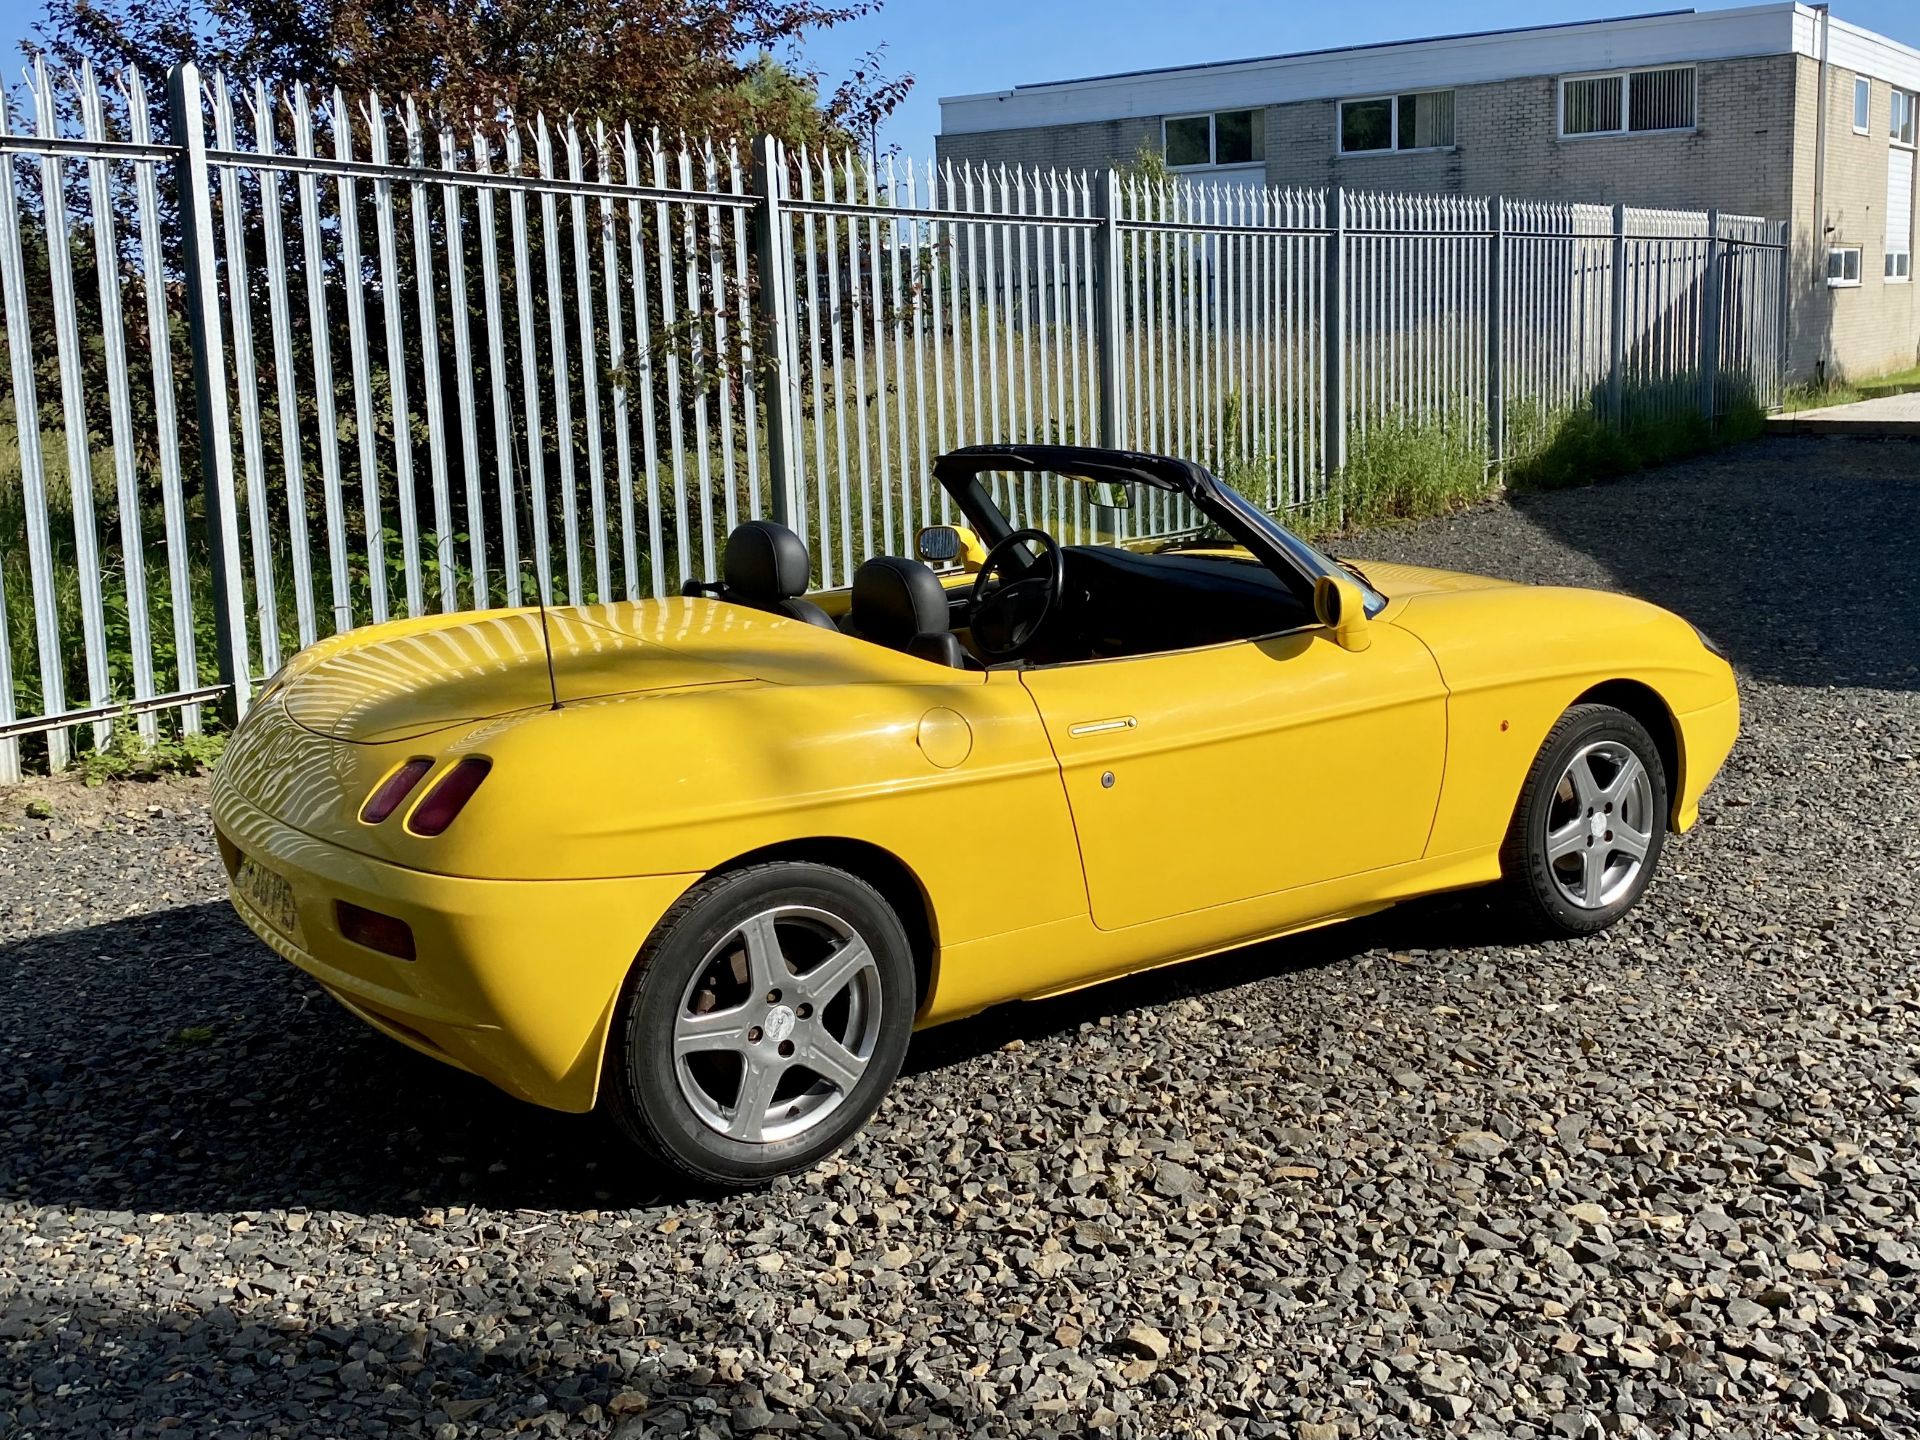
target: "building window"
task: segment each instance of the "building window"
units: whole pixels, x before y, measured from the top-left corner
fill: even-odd
[[[1856,134],[1869,134],[1870,126],[1871,94],[1871,80],[1865,77],[1857,77],[1854,86],[1854,104],[1853,127]]]
[[[1346,100],[1339,105],[1339,152],[1349,155],[1450,148],[1455,142],[1455,92],[1444,90]]]
[[[1891,93],[1890,129],[1888,134],[1894,143],[1910,147],[1916,144],[1916,97],[1914,93],[1895,89]]]
[[[1163,145],[1167,166],[1176,169],[1257,163],[1264,159],[1264,130],[1261,111],[1248,109],[1169,118],[1163,122]]]
[[[1890,282],[1906,282],[1911,280],[1911,250],[1889,250],[1885,257],[1884,278]]]
[[[1694,67],[1685,66],[1563,78],[1560,84],[1560,132],[1563,138],[1686,130],[1696,125],[1696,92]]]
[[[1861,283],[1861,265],[1862,249],[1858,246],[1835,246],[1828,250],[1827,279],[1828,287],[1858,287]]]

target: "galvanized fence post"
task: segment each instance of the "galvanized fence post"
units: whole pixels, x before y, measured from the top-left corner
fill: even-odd
[[[1784,390],[1787,376],[1791,373],[1791,320],[1793,300],[1790,221],[1777,222],[1778,248],[1776,252],[1778,296],[1777,337],[1777,384],[1771,408],[1778,409],[1784,404]]]
[[[1347,285],[1346,242],[1347,220],[1344,188],[1335,185],[1327,191],[1327,226],[1321,331],[1323,366],[1322,466],[1324,483],[1330,491],[1341,483],[1347,457],[1347,370],[1346,363]],[[1344,524],[1344,495],[1342,486],[1339,517]]]
[[[1611,292],[1609,346],[1609,414],[1615,426],[1624,426],[1624,376],[1626,351],[1627,285],[1626,206],[1618,203],[1614,206],[1611,245]]]
[[[1115,449],[1125,444],[1124,404],[1122,368],[1123,330],[1122,299],[1122,259],[1120,225],[1120,182],[1118,173],[1109,168],[1100,187],[1097,214],[1099,224],[1094,251],[1095,291],[1098,301],[1096,334],[1100,444]]]
[[[1718,384],[1720,357],[1723,275],[1723,250],[1718,209],[1710,209],[1707,214],[1708,236],[1701,312],[1700,363],[1700,402],[1702,416],[1711,427],[1718,414]]]
[[[1498,474],[1505,460],[1506,408],[1504,365],[1505,337],[1505,265],[1506,205],[1504,198],[1496,196],[1489,200],[1489,234],[1485,283],[1487,452],[1490,471]]]
[[[243,574],[237,519],[225,350],[219,311],[218,258],[213,227],[211,177],[207,154],[201,78],[197,66],[190,62],[171,68],[168,77],[170,121],[178,151],[175,174],[184,251],[185,296],[205,511],[210,533],[218,664],[222,682],[230,688],[234,717],[244,716],[250,696]]]
[[[758,311],[768,337],[760,378],[767,428],[771,519],[792,527],[797,508],[799,440],[796,420],[799,404],[795,370],[787,219],[781,203],[785,179],[783,150],[775,136],[760,136],[753,146],[753,186],[757,204],[753,211],[754,262]]]

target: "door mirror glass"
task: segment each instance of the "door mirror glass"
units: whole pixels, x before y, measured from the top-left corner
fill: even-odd
[[[955,528],[950,526],[928,526],[919,531],[917,542],[917,552],[920,559],[931,564],[945,564],[954,562],[960,557],[962,550],[960,538]]]
[[[957,564],[967,571],[976,571],[984,561],[987,549],[972,530],[963,526],[935,525],[921,528],[916,539],[916,555],[923,561],[936,567]]]

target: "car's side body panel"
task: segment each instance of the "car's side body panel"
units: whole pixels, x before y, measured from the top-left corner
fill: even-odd
[[[1365,652],[1348,652],[1320,628],[1201,649],[1031,670],[1023,678],[1039,704],[1073,810],[1094,920],[1103,930],[1119,929],[1416,860],[1425,850],[1445,757],[1446,695],[1427,647],[1404,632],[1382,624]]]
[[[1421,593],[1391,612],[1396,623],[1423,640],[1438,658],[1450,694],[1447,768],[1429,854],[1442,855],[1500,845],[1520,786],[1548,730],[1579,697],[1609,682],[1628,681],[1646,687],[1676,719],[1728,702],[1736,692],[1730,667],[1705,652],[1690,625],[1665,611],[1627,596],[1541,586]],[[1681,724],[1682,776],[1670,777],[1675,820],[1690,824],[1701,791],[1719,767],[1732,736],[1712,755],[1716,741],[1702,734],[1696,741]]]

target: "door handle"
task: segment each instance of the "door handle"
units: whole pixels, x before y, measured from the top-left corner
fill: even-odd
[[[1136,728],[1138,723],[1135,717],[1125,716],[1095,721],[1084,722],[1070,726],[1068,732],[1069,736],[1075,738],[1121,730],[1130,730]]]

